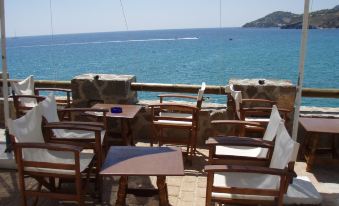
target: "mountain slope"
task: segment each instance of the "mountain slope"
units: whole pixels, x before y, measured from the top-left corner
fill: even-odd
[[[277,11],[270,14],[264,17],[259,19],[245,24],[243,27],[247,27],[266,28],[270,27],[291,28],[301,28],[302,18],[302,14],[294,14],[290,12]],[[310,13],[310,28],[339,28],[339,5],[338,5],[332,9],[326,9],[313,12]]]

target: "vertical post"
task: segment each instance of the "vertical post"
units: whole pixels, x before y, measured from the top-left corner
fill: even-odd
[[[309,23],[309,8],[310,0],[305,0],[304,7],[303,23],[302,28],[301,48],[300,48],[299,69],[297,86],[297,90],[295,104],[294,116],[293,127],[292,137],[295,141],[297,138],[299,121],[299,117],[301,102],[301,96],[304,77],[304,68],[306,52],[307,42]]]
[[[4,119],[6,130],[5,135],[6,133],[6,147],[7,145],[6,152],[9,148],[9,140],[7,126],[7,121],[9,118],[9,114],[8,95],[8,90],[7,69],[6,50],[6,42],[5,23],[5,15],[4,0],[0,0],[0,14],[1,34],[1,40],[2,60],[2,80],[4,104]]]

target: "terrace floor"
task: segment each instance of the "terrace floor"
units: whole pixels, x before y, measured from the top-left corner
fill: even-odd
[[[198,148],[198,154],[193,160],[193,165],[185,164],[185,176],[181,177],[168,177],[167,180],[170,204],[174,206],[194,206],[205,205],[206,177],[203,171],[203,168],[206,163],[208,152],[206,148]],[[301,176],[307,176],[312,182],[323,197],[323,205],[328,206],[339,206],[339,166],[316,166],[311,174],[305,171],[306,165],[304,162],[297,162],[296,167],[297,174]],[[20,194],[18,189],[17,174],[15,170],[10,170],[0,169],[0,205],[13,206],[20,205]],[[115,205],[118,186],[118,181],[119,177],[104,178],[103,201],[102,203],[90,196],[86,196],[86,203],[89,205]],[[128,195],[126,203],[131,206],[142,205],[150,205],[148,206],[158,205],[158,195],[150,198],[136,197],[133,195]],[[156,187],[155,181],[155,177],[131,177],[129,180],[129,187]],[[54,200],[40,199],[38,205],[73,205],[72,203],[66,202],[59,202]],[[147,146],[150,144],[142,143],[138,143],[137,146]],[[26,180],[32,185],[36,184],[32,180],[28,179]],[[66,187],[72,188],[71,184]]]

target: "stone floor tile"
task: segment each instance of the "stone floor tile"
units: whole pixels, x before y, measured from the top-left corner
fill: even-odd
[[[171,196],[178,196],[180,191],[180,187],[178,186],[168,186],[168,195]]]
[[[186,183],[183,183],[181,187],[181,191],[191,191],[191,192],[195,191],[196,187],[196,183],[194,182],[190,182]]]
[[[194,200],[195,195],[194,192],[181,191],[179,197],[180,201],[191,202],[195,201]]]

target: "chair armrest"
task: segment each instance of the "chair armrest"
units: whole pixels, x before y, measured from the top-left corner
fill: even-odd
[[[210,122],[212,123],[210,124],[215,125],[221,124],[232,125],[238,125],[241,126],[239,125],[247,126],[245,125],[252,126],[262,126],[261,124],[257,122],[253,122],[238,120],[214,120]]]
[[[157,96],[161,98],[159,99],[168,98],[180,98],[195,99],[196,101],[197,97],[197,96],[186,95],[180,94],[161,94]]]
[[[255,166],[251,166],[233,165],[206,165],[205,168],[205,172],[234,172],[253,173],[265,174],[281,176],[285,176],[289,174],[287,169],[278,169],[266,167]]]
[[[61,144],[53,143],[17,143],[16,142],[15,147],[19,149],[28,148],[45,149],[59,151],[66,151],[79,153],[80,152],[85,148],[78,145]]]
[[[45,98],[46,97],[35,95],[11,95],[10,97],[14,98],[12,99],[28,98],[35,99],[39,101],[43,101]]]
[[[55,126],[53,125],[59,126],[57,125],[62,125],[66,124],[75,125],[75,126],[77,125],[95,127],[99,127],[103,129],[105,129],[105,125],[103,123],[97,122],[91,122],[75,121],[63,121],[59,122],[52,122],[48,124]]]
[[[272,104],[276,104],[276,101],[274,101],[266,99],[261,99],[257,98],[259,99],[242,99],[242,102],[245,103],[268,103],[274,105]]]
[[[46,123],[48,124],[44,125],[44,128],[53,129],[61,129],[78,130],[91,131],[96,132],[100,132],[102,131],[102,127],[96,126],[91,126],[87,124],[73,123],[72,124],[68,122],[69,123],[57,122],[52,122],[50,123]]]
[[[245,112],[265,112],[270,113],[272,110],[272,108],[268,107],[252,107],[248,108],[247,107],[240,109]],[[291,112],[291,110],[283,108],[279,108],[278,111],[282,113],[286,113]]]
[[[186,104],[174,103],[159,103],[157,104],[151,104],[147,106],[152,107],[179,107],[188,109],[199,110],[199,108],[195,106]]]
[[[35,91],[39,91],[37,92],[42,91],[52,91],[61,92],[70,93],[71,91],[71,89],[56,88],[35,88]]]
[[[227,136],[222,136],[218,137],[209,137],[208,140],[206,140],[205,144],[209,146],[217,146],[221,145],[236,146],[244,146],[255,147],[270,148],[270,149],[274,147],[274,143],[270,141],[268,141],[258,138],[245,137]]]
[[[99,112],[106,113],[110,111],[107,109],[91,108],[61,108],[63,109],[58,109],[58,111],[63,112]]]

